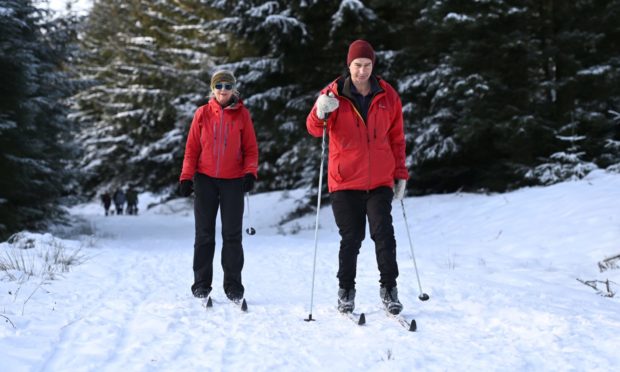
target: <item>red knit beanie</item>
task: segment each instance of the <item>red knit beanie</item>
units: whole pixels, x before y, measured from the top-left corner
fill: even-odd
[[[372,46],[366,40],[358,39],[351,43],[349,47],[347,58],[347,66],[350,66],[353,60],[357,58],[367,58],[372,60],[373,66],[375,62],[375,53]]]

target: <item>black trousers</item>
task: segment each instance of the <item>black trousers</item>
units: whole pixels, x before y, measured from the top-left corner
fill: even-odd
[[[396,286],[396,279],[399,273],[396,258],[396,244],[391,214],[393,194],[393,190],[388,187],[380,187],[370,191],[346,190],[330,193],[332,208],[341,238],[339,254],[339,269],[337,275],[340,287],[347,289],[355,287],[355,281],[358,255],[360,250],[361,244],[365,237],[366,223],[367,217],[371,237],[375,244],[375,250],[377,263],[380,274],[380,285],[389,288]]]
[[[242,222],[244,206],[242,178],[234,179],[217,179],[198,173],[194,177],[195,200],[194,204],[195,224],[195,237],[193,267],[194,275],[194,282],[192,290],[198,287],[211,287],[213,278],[213,262],[216,240],[215,236],[217,211],[221,207],[222,242],[221,263],[223,270],[223,286],[226,294],[232,293],[242,298],[244,291],[241,273],[244,263],[244,257],[242,245]]]

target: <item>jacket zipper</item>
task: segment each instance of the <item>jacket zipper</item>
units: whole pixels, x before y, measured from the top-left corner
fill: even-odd
[[[367,192],[370,192],[371,180],[372,173],[371,170],[372,163],[370,153],[370,133],[367,132],[368,140],[368,162],[369,166],[368,179]],[[371,102],[369,106],[367,114],[367,118],[371,117],[370,116],[373,105],[376,105],[376,98],[381,95],[385,95],[385,91],[381,90],[383,91],[376,92],[371,99]],[[373,127],[374,133],[374,137],[375,143],[377,138],[376,131],[376,127],[377,126]],[[366,125],[368,129],[368,124],[366,124]]]
[[[227,123],[225,127],[224,147],[224,152],[227,147],[227,143],[230,131],[231,124],[229,123]]]
[[[219,177],[220,167],[220,159],[221,157],[220,152],[220,148],[223,147],[219,144],[222,142],[222,131],[223,124],[224,112],[225,111],[221,110],[220,115],[220,122],[218,128],[219,135],[218,136],[220,140],[216,144],[217,157],[216,166],[216,177]]]
[[[213,143],[212,154],[214,158],[217,158],[217,138],[218,140],[217,131],[217,122],[214,121],[213,124]]]

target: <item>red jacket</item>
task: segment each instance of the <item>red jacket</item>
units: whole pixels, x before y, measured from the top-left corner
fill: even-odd
[[[257,177],[258,153],[258,148],[252,121],[249,112],[244,106],[241,100],[223,109],[213,97],[207,104],[200,107],[196,110],[189,132],[186,144],[183,166],[180,180],[191,180],[197,172],[216,178],[230,179],[243,177],[247,172]]]
[[[382,186],[393,187],[395,179],[408,179],[409,175],[405,164],[405,144],[401,101],[396,91],[385,81],[378,79],[380,89],[371,102],[365,123],[351,100],[341,94],[342,79],[338,78],[320,92],[324,94],[330,91],[339,99],[339,107],[329,115],[327,122],[329,141],[328,186],[330,192],[341,190],[371,190]],[[308,132],[315,137],[322,137],[324,121],[317,117],[315,105],[308,116],[306,124]]]

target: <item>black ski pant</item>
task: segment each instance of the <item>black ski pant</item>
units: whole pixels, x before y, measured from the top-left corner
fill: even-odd
[[[388,187],[380,187],[369,191],[347,190],[332,192],[330,195],[332,204],[332,208],[341,238],[339,254],[339,269],[337,275],[340,287],[347,289],[354,288],[358,256],[362,242],[365,238],[366,218],[368,219],[370,235],[375,244],[375,250],[377,263],[380,274],[380,285],[389,288],[396,286],[396,279],[399,273],[396,258],[396,244],[391,214],[393,194],[393,190]]]
[[[223,285],[225,293],[230,297],[239,298],[243,296],[244,290],[241,273],[244,263],[244,257],[242,245],[242,222],[244,206],[242,178],[232,179],[220,179],[197,173],[194,178],[195,200],[194,204],[195,224],[195,237],[193,267],[194,275],[194,283],[191,290],[200,287],[206,288],[212,286],[213,272],[213,262],[216,239],[216,218],[220,206],[222,242],[221,263],[223,270]]]

